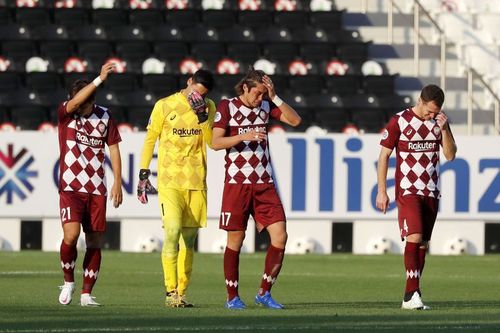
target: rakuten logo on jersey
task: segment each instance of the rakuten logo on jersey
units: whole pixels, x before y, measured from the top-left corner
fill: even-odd
[[[77,132],[76,135],[76,141],[79,143],[96,148],[101,148],[105,145],[104,144],[103,140],[92,137],[90,137],[79,132]]]
[[[436,142],[418,142],[412,143],[414,142],[410,142],[408,143],[408,147],[410,150],[417,151],[432,151],[436,150],[437,144]]]
[[[257,126],[258,127],[252,127],[238,128],[238,134],[243,134],[252,131],[266,133],[266,129],[265,127],[261,127]]]
[[[173,134],[182,137],[195,136],[203,134],[201,129],[195,129],[177,128],[173,128]]]

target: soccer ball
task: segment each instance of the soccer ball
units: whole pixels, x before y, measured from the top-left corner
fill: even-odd
[[[155,237],[151,237],[141,240],[138,244],[138,248],[139,252],[149,253],[156,252],[160,252],[162,249],[162,241],[159,239]]]
[[[445,253],[451,255],[458,255],[467,254],[468,250],[468,241],[462,238],[456,238],[448,241],[445,245]]]
[[[295,254],[307,254],[315,252],[316,247],[316,243],[313,239],[309,238],[301,238],[294,240],[291,244],[290,249],[290,253]]]
[[[391,240],[388,239],[384,237],[376,239],[375,239],[368,243],[367,249],[369,254],[386,254],[390,252],[392,243]]]

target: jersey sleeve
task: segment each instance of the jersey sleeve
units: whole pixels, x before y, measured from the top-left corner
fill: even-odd
[[[282,113],[278,106],[276,106],[273,102],[269,101],[270,114],[270,118],[278,120],[280,120]]]
[[[108,123],[107,139],[105,143],[109,146],[116,144],[120,142],[121,142],[121,137],[119,133],[118,129],[114,120],[111,116]]]
[[[66,106],[68,102],[66,101],[59,105],[57,110],[58,120],[59,123],[63,123],[65,119],[66,119],[70,116],[66,111]]]
[[[380,145],[387,148],[391,150],[395,148],[399,140],[400,134],[401,134],[398,122],[399,116],[393,116],[388,123],[385,128],[382,134],[382,138],[380,142]]]
[[[228,127],[230,118],[229,105],[230,100],[224,99],[218,104],[213,124],[213,128],[222,128],[224,129]]]
[[[152,111],[148,122],[147,129],[148,131],[152,131],[158,134],[158,135],[162,132],[164,120],[165,118],[164,106],[165,104],[161,100],[156,102],[154,107]]]

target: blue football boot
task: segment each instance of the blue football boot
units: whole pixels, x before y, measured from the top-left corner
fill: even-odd
[[[269,291],[266,291],[264,295],[257,294],[255,297],[255,304],[259,305],[264,306],[271,309],[284,309],[283,305],[276,302],[272,297]]]
[[[238,297],[240,296],[237,296],[235,297],[229,301],[227,301],[225,307],[229,309],[231,309],[242,310],[246,308],[246,306],[244,302]]]

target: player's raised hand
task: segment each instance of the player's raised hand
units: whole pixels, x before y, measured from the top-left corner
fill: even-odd
[[[151,183],[148,178],[151,173],[149,169],[141,169],[139,175],[139,180],[137,188],[137,194],[138,200],[143,204],[147,204],[148,200],[147,194],[155,194],[158,192],[157,191]]]
[[[265,75],[264,75],[262,79],[264,85],[267,89],[269,98],[272,100],[276,95],[276,93],[273,82],[272,81],[269,76]]]
[[[442,130],[446,125],[448,121],[447,115],[443,112],[445,111],[441,111],[436,115],[435,119],[438,125]]]
[[[206,104],[205,100],[201,94],[195,90],[193,90],[188,96],[187,98],[190,106],[197,116],[198,118],[198,123],[200,124],[204,122],[208,119],[208,114],[206,110]]]
[[[116,67],[115,63],[111,62],[107,62],[101,67],[101,71],[99,76],[102,81],[106,80],[107,77],[110,72],[114,72]]]

